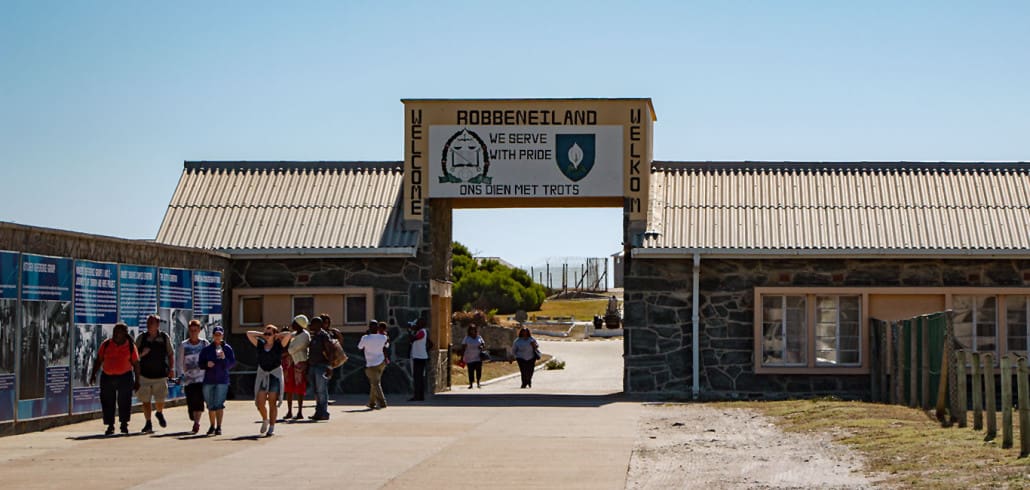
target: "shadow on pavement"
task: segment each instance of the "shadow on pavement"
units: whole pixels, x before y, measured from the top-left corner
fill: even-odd
[[[128,434],[121,434],[119,433],[110,435],[98,434],[85,435],[83,436],[68,437],[65,439],[71,440],[82,441],[86,440],[107,439],[111,439],[125,437],[132,437],[149,435],[139,432],[132,432]]]
[[[192,435],[192,432],[188,431],[181,431],[179,432],[165,433],[152,435],[151,437],[159,438],[172,437],[179,437],[188,435]]]
[[[505,407],[598,407],[622,401],[628,401],[627,397],[622,394],[588,395],[574,394],[533,394],[529,393],[507,394],[490,394],[478,393],[474,394],[452,393],[444,393],[433,396],[431,400],[423,402],[412,402],[412,404],[424,404],[428,406],[470,407],[474,406]]]

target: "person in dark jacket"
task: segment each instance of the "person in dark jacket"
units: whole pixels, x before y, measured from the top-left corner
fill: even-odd
[[[224,329],[220,327],[214,327],[212,335],[212,343],[201,351],[199,358],[199,364],[205,369],[203,390],[204,398],[208,408],[209,417],[211,425],[206,435],[221,435],[221,423],[223,418],[224,406],[228,391],[229,381],[229,371],[235,365],[236,359],[232,348],[224,342]]]
[[[332,338],[323,328],[323,320],[318,316],[311,318],[309,325],[309,331],[311,338],[308,355],[309,368],[308,375],[308,383],[312,388],[316,401],[315,414],[308,418],[315,421],[329,420],[330,416],[328,410],[328,382],[334,372],[329,367],[329,361],[326,353]]]

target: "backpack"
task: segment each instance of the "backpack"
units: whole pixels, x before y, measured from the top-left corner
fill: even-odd
[[[330,369],[334,369],[341,366],[347,362],[348,358],[340,342],[337,338],[331,338],[326,345],[326,357]]]

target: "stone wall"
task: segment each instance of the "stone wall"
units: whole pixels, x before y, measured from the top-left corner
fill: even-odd
[[[702,258],[700,269],[700,386],[703,397],[717,399],[740,398],[778,398],[829,395],[863,399],[868,396],[869,375],[755,375],[753,366],[754,288],[779,286],[946,287],[1030,287],[1030,260],[927,260],[837,259],[748,260],[708,259]],[[634,259],[627,266],[625,310],[626,388],[631,393],[657,397],[682,398],[690,395],[692,380],[691,351],[692,263],[690,259]]]
[[[143,265],[174,268],[199,269],[221,271],[228,269],[229,259],[227,255],[211,251],[159,244],[151,241],[125,239],[0,222],[0,250],[14,251],[18,252],[124,264]]]
[[[234,260],[230,272],[230,283],[233,288],[367,287],[373,289],[374,309],[371,316],[389,324],[388,334],[391,340],[390,363],[381,379],[386,393],[409,393],[411,388],[409,352],[411,343],[405,323],[414,318],[428,316],[429,304],[428,269],[415,258],[314,259],[288,259]],[[345,334],[344,348],[350,358],[337,372],[330,384],[330,393],[368,393],[368,383],[363,373],[364,361],[363,353],[356,348],[361,334]],[[253,349],[243,349],[240,355],[241,369],[252,368],[255,361]],[[249,394],[253,389],[242,379],[237,389]]]

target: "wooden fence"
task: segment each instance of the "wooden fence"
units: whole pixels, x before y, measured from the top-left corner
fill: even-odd
[[[1030,370],[1026,356],[1010,354],[998,358],[994,352],[976,352],[962,349],[955,340],[952,312],[947,311],[896,321],[871,320],[873,337],[872,350],[871,388],[873,401],[931,410],[944,428],[956,425],[961,428],[967,427],[971,410],[973,430],[985,430],[985,442],[997,438],[997,410],[1001,409],[1002,448],[1013,448],[1014,431],[1013,410],[1018,410],[1020,437],[1020,457],[1030,456]],[[1013,399],[1013,384],[1018,395]],[[1000,400],[996,397],[1000,388]]]

